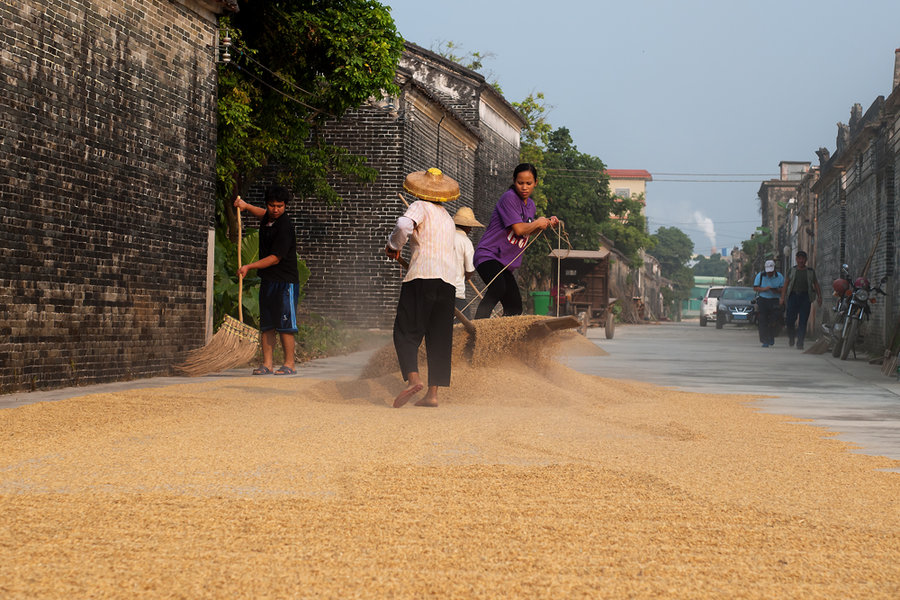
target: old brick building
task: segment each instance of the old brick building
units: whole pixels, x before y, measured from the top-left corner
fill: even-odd
[[[26,0],[0,3],[0,190],[4,205],[0,218],[0,392],[166,374],[178,353],[205,341],[209,234],[214,208],[216,13],[228,9],[230,2],[207,0],[143,0],[125,3],[111,0]]]
[[[405,208],[399,196],[406,173],[436,166],[460,183],[461,198],[446,205],[452,215],[461,206],[472,207],[480,221],[487,223],[496,200],[508,186],[513,168],[518,163],[519,134],[525,123],[520,115],[481,75],[407,41],[397,74],[400,96],[377,99],[328,124],[324,131],[328,140],[368,157],[368,164],[380,172],[376,183],[363,185],[337,180],[332,182],[344,202],[331,208],[315,198],[299,201],[290,211],[298,232],[298,251],[312,272],[305,291],[304,309],[339,319],[352,326],[386,327],[392,324],[402,276],[398,265],[387,259],[383,251],[386,238]]]
[[[895,68],[891,92],[887,98],[879,95],[864,113],[861,104],[852,106],[848,124],[839,123],[834,153],[823,147],[817,151],[819,166],[812,168],[797,181],[789,194],[779,192],[783,207],[776,201],[763,203],[763,224],[778,223],[775,247],[779,250],[785,268],[792,264],[796,249],[807,249],[827,295],[830,291],[830,283],[839,273],[841,264],[848,264],[852,277],[860,274],[871,253],[873,259],[867,276],[874,283],[887,276],[884,288],[888,295],[873,305],[871,318],[864,326],[860,349],[879,354],[891,342],[897,323],[900,304],[896,300],[900,287],[896,273],[898,258],[898,182],[895,174],[900,166],[900,48],[895,55]],[[764,196],[775,198],[775,193]]]

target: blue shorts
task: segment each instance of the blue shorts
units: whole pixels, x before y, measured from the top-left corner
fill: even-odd
[[[299,295],[299,284],[279,281],[263,280],[260,285],[259,305],[260,311],[260,331],[264,332],[273,329],[279,332],[294,333],[298,332],[296,315]]]

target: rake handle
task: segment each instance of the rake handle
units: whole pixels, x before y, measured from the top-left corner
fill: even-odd
[[[243,276],[239,273],[242,265],[242,237],[241,208],[237,207],[237,228],[238,238],[237,261],[239,280],[239,287],[238,302],[239,306],[238,317],[239,321],[243,323],[242,299],[243,291]]]

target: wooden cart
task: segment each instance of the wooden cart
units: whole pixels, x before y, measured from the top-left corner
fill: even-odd
[[[552,282],[556,285],[557,279],[557,265],[559,265],[559,287],[566,297],[566,314],[581,315],[586,322],[586,326],[603,326],[606,339],[613,339],[615,327],[615,316],[611,308],[617,298],[610,297],[609,250],[602,249],[597,251],[577,250],[552,250],[550,256],[553,260]]]

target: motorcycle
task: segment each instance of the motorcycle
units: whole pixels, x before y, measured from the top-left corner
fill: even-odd
[[[842,335],[852,290],[848,264],[842,264],[839,277],[832,282],[833,293],[833,304],[831,310],[832,316],[829,324],[824,317],[821,326],[823,331],[829,338],[833,356],[838,359],[842,344]]]
[[[835,309],[837,314],[831,333],[835,343],[832,352],[833,357],[846,360],[851,350],[855,350],[855,346],[858,339],[862,320],[869,318],[871,311],[870,305],[876,303],[877,294],[887,295],[878,285],[872,286],[866,277],[858,277],[851,283],[848,277],[843,277],[832,284],[838,298]],[[842,275],[846,274],[846,265],[842,265]],[[888,279],[884,276],[880,283],[884,283]]]

